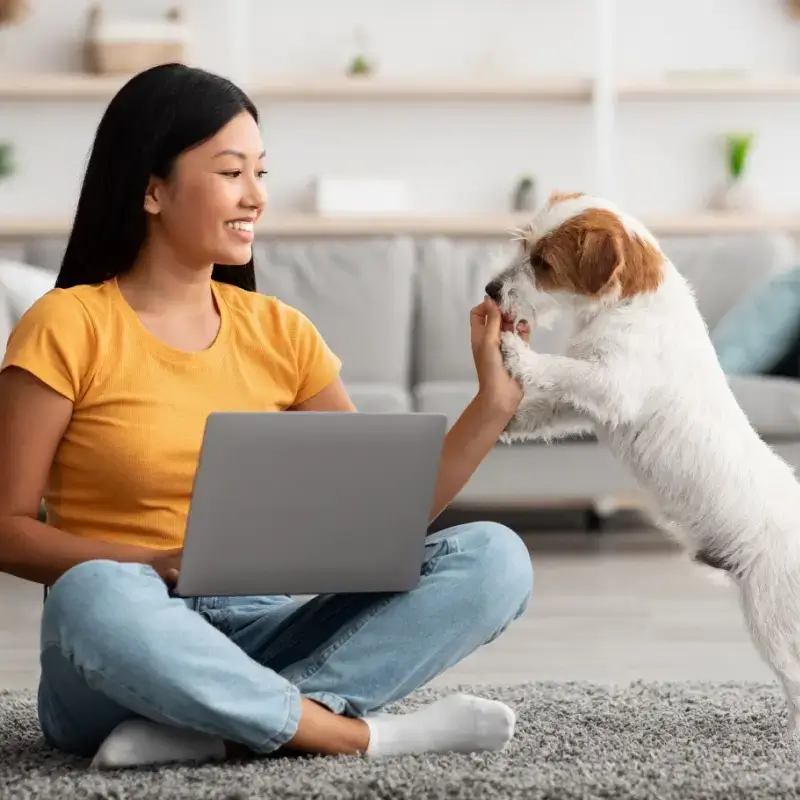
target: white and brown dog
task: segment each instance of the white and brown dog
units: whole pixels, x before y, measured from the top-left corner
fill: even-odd
[[[698,560],[727,571],[738,586],[743,610],[757,649],[779,679],[789,704],[791,736],[800,738],[800,487],[791,468],[760,439],[732,394],[689,286],[646,227],[606,200],[581,194],[554,195],[527,228],[517,231],[518,249],[511,262],[504,264],[485,289],[509,319],[529,321],[531,328],[547,324],[557,313],[570,312],[576,324],[564,355],[536,353],[514,332],[503,333],[501,346],[508,370],[525,388],[524,400],[502,438],[508,442],[531,439],[551,440],[578,432],[592,432],[622,461],[656,502],[665,527],[678,537]]]

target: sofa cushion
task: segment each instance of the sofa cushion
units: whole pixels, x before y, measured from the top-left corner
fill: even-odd
[[[347,382],[377,383],[408,387],[410,376],[410,351],[415,263],[413,241],[404,237],[381,238],[269,241],[253,247],[258,291],[275,296],[304,313],[310,319],[343,362],[342,377]]]
[[[25,245],[25,261],[55,273],[59,271],[67,243],[67,238],[62,236],[47,236],[30,239]]]
[[[0,359],[5,354],[6,346],[10,333],[21,317],[35,301],[54,287],[56,276],[53,272],[28,264],[0,259]]]
[[[729,375],[729,383],[742,409],[759,434],[766,439],[800,438],[800,381],[779,377],[755,375]]]
[[[478,388],[477,380],[473,381],[431,381],[418,384],[413,388],[413,398],[414,410],[424,412],[444,413],[447,417],[448,427],[451,427],[475,395]]]
[[[739,404],[751,423],[763,438],[777,441],[789,438],[800,438],[800,381],[766,376],[731,375],[728,380]],[[415,387],[413,396],[415,411],[444,413],[448,419],[448,425],[452,426],[474,396],[477,389],[477,382],[432,381],[423,383]]]
[[[484,288],[494,270],[511,247],[508,237],[484,239],[454,239],[435,237],[423,240],[420,245],[418,287],[418,313],[414,336],[416,367],[415,377],[418,382],[437,381],[469,381],[474,379],[475,371],[470,345],[469,313],[471,308],[482,301],[485,295]],[[537,329],[532,333],[532,344],[539,352],[562,352],[565,345],[568,329],[566,319],[551,330]]]
[[[24,314],[32,304],[55,286],[56,274],[48,270],[30,264],[0,260],[0,290],[6,299],[10,310],[16,321]]]
[[[410,392],[405,388],[388,384],[346,382],[345,386],[357,409],[361,412],[393,412],[398,413],[412,411],[412,402]]]
[[[753,374],[769,373],[789,351],[800,329],[800,268],[795,268],[771,275],[759,282],[731,309],[726,313],[710,333],[721,365],[726,373]]]
[[[795,266],[795,248],[790,237],[782,234],[765,232],[691,236],[664,236],[659,238],[662,248],[678,270],[688,279],[694,291],[699,308],[708,326],[713,329],[728,311],[767,277]]]

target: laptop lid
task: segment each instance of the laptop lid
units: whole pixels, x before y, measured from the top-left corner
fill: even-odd
[[[405,591],[418,583],[446,426],[446,415],[433,413],[293,412],[215,412],[208,417],[196,473],[176,594],[186,596],[298,594]]]

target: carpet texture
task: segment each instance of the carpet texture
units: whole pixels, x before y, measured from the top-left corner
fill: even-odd
[[[357,757],[277,757],[210,766],[178,767],[105,773],[87,771],[87,761],[64,756],[44,746],[35,714],[35,701],[32,693],[0,693],[0,797],[117,800],[184,798],[195,800],[302,800],[411,798],[415,800],[495,797],[525,800],[581,798],[649,798],[691,800],[698,798],[764,798],[797,797],[800,790],[800,755],[783,740],[786,709],[777,687],[751,684],[684,684],[636,683],[615,689],[582,683],[539,683],[509,687],[460,687],[465,691],[506,701],[516,709],[518,722],[515,739],[499,754],[402,757],[375,762]],[[427,688],[389,710],[406,711],[441,696],[441,692]]]

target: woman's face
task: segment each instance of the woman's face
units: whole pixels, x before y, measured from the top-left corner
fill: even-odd
[[[230,265],[246,264],[251,258],[255,223],[262,213],[266,201],[264,157],[264,150],[257,124],[249,113],[243,112],[234,118],[212,138],[179,156],[168,180],[152,179],[145,201],[145,210],[154,215],[154,233],[166,238],[170,246],[184,261],[202,266],[216,263]]]

